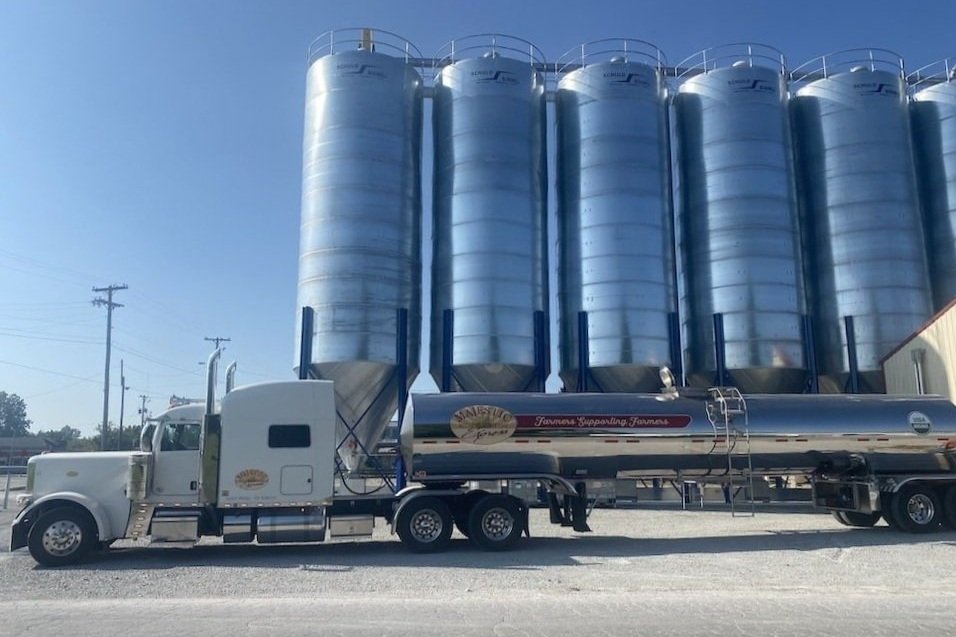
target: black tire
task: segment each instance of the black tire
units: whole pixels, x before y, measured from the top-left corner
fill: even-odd
[[[881,515],[891,529],[897,531],[903,531],[902,527],[899,525],[894,517],[891,505],[892,501],[892,494],[888,493],[882,493],[880,497],[881,505]]]
[[[457,530],[466,538],[470,537],[470,533],[468,527],[468,522],[467,518],[455,517],[454,520],[454,525]]]
[[[945,524],[951,529],[956,530],[956,485],[954,485],[945,490],[942,502]]]
[[[88,555],[92,548],[98,545],[97,530],[92,517],[84,510],[73,507],[59,507],[42,514],[32,526],[28,536],[28,551],[39,564],[52,567],[70,565],[78,562]]]
[[[912,533],[926,533],[938,530],[943,517],[939,498],[936,493],[931,487],[920,484],[907,484],[895,493],[890,501],[890,507],[892,518],[901,530]]]
[[[851,526],[849,522],[845,516],[843,511],[831,511],[832,516],[843,526]]]
[[[484,550],[495,551],[511,550],[519,540],[522,532],[522,518],[521,506],[515,498],[506,495],[492,494],[482,498],[472,507],[468,520],[469,538],[474,545]]]
[[[409,501],[401,510],[396,520],[396,529],[400,538],[407,548],[416,553],[428,553],[441,551],[448,545],[453,527],[453,520],[451,512],[447,504],[439,498],[430,496],[422,496]]]
[[[841,511],[842,515],[846,522],[847,526],[858,528],[867,528],[872,527],[880,520],[881,516],[880,512],[872,513],[865,513],[850,511]]]

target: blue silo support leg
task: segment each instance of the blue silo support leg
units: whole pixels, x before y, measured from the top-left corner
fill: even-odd
[[[852,394],[856,394],[860,392],[858,363],[854,317],[852,316],[845,316],[844,321],[847,349],[849,373],[846,389]]]
[[[682,353],[682,349],[680,335],[680,326],[678,312],[670,312],[668,315],[668,325],[670,356],[670,368],[679,387],[683,386]]]
[[[450,309],[445,309],[442,313],[442,352],[441,385],[440,390],[443,392],[449,392],[453,391],[452,385],[454,358],[453,354],[454,322],[454,310]]]
[[[312,377],[311,371],[312,353],[314,333],[314,309],[309,306],[302,307],[299,362],[298,378],[304,380]]]
[[[808,392],[814,394],[819,393],[819,374],[817,366],[813,325],[811,315],[803,315],[803,326],[805,349],[805,362],[809,373]]]
[[[588,391],[590,371],[589,354],[588,315],[586,311],[579,311],[577,315],[578,374],[576,392],[583,393]]]
[[[544,392],[548,373],[547,366],[547,350],[548,346],[546,330],[545,313],[539,310],[534,312],[534,340],[535,362],[535,391],[540,392]]]
[[[723,315],[720,313],[714,313],[713,318],[714,346],[715,362],[715,386],[725,386],[727,382],[727,377],[725,353],[725,341]]]
[[[408,312],[407,308],[398,308],[396,315],[396,375],[398,390],[398,430],[400,435],[403,424],[406,405],[408,398]],[[400,450],[394,465],[395,475],[394,485],[397,492],[406,486],[404,461]]]

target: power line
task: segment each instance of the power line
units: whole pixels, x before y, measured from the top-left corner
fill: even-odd
[[[63,377],[85,382],[96,383],[95,377],[85,378],[53,370],[32,366],[4,360],[0,360],[0,364],[6,365],[39,372]]]
[[[109,382],[111,347],[112,315],[113,309],[124,305],[113,302],[113,296],[115,292],[128,289],[126,284],[118,285],[115,284],[99,288],[93,287],[92,291],[96,293],[106,293],[108,298],[97,297],[91,302],[96,306],[105,306],[107,310],[106,350],[104,380],[104,398],[101,443],[101,449],[105,451],[107,447],[106,441],[108,425],[109,405]]]

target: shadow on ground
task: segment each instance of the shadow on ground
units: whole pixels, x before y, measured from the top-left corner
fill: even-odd
[[[956,530],[924,535],[915,535],[897,532],[887,527],[879,526],[874,528],[771,532],[765,535],[746,535],[679,538],[633,538],[617,536],[589,535],[524,539],[517,550],[504,553],[490,553],[477,550],[464,538],[455,538],[445,552],[434,554],[412,554],[397,541],[366,541],[303,545],[201,545],[190,548],[140,547],[114,548],[70,569],[80,571],[172,569],[180,567],[205,566],[247,568],[289,568],[321,572],[347,572],[356,567],[422,567],[538,570],[545,567],[582,565],[590,557],[634,558],[686,554],[719,554],[741,552],[792,550],[811,551],[823,549],[925,544],[944,544],[956,546]]]

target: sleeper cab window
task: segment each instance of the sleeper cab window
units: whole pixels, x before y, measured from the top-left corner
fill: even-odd
[[[311,444],[310,425],[270,425],[268,431],[268,444],[270,448],[308,448]]]

